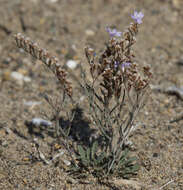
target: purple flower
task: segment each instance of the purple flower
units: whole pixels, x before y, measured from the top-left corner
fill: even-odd
[[[114,62],[114,67],[117,68],[119,64],[119,62],[117,61]]]
[[[131,63],[130,62],[126,62],[121,65],[122,69],[123,73],[126,67],[130,67]]]
[[[122,33],[122,32],[117,31],[116,29],[112,29],[108,27],[106,27],[106,31],[109,33],[110,37],[115,37],[113,36],[120,37]]]
[[[134,12],[133,16],[132,14],[131,17],[136,23],[141,24],[142,23],[142,19],[144,16],[145,15],[141,12],[137,13],[139,12],[135,11]]]

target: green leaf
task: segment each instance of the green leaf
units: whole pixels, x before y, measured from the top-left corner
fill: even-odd
[[[125,149],[122,154],[120,158],[120,160],[124,158],[126,158],[127,154],[128,156],[129,150],[127,149]]]
[[[140,168],[140,165],[138,164],[134,164],[131,169],[132,173],[136,173]]]
[[[80,173],[76,175],[78,176],[76,177],[81,178],[85,178],[90,174],[84,173]]]
[[[80,157],[82,161],[82,162],[86,162],[86,154],[84,150],[81,145],[78,145],[78,149],[80,156]]]
[[[91,159],[94,160],[95,160],[95,155],[97,151],[98,145],[98,143],[99,142],[95,141],[92,146],[91,153]]]
[[[125,149],[122,154],[120,158],[120,160],[118,166],[120,166],[125,163],[122,162],[125,162],[129,151],[128,149]]]
[[[132,157],[123,162],[123,165],[128,165],[133,163],[137,158],[136,157]]]
[[[74,172],[76,172],[80,170],[80,168],[76,167],[71,167],[70,170]]]
[[[90,160],[91,162],[90,157],[91,151],[89,147],[87,150],[87,152],[86,150],[88,164],[90,164]]]

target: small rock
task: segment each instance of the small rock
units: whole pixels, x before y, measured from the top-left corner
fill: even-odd
[[[85,32],[86,35],[89,36],[94,36],[95,34],[95,32],[93,30],[87,29]]]
[[[71,69],[75,69],[77,66],[77,62],[73,60],[68,60],[66,64],[68,68],[69,67]]]
[[[23,78],[24,82],[31,82],[31,78],[26,76]]]
[[[10,134],[12,131],[9,129],[11,128],[5,127],[5,130],[7,134]]]
[[[79,100],[79,102],[83,102],[85,98],[85,96],[81,96]]]
[[[10,76],[11,76],[12,79],[15,79],[21,86],[23,83],[24,82],[31,82],[31,78],[23,75],[24,74],[18,73],[20,72],[13,71]]]
[[[16,72],[12,72],[11,75],[12,78],[17,80],[22,81],[24,76],[20,73]]]
[[[145,115],[149,115],[149,112],[147,111],[144,112]]]
[[[63,161],[66,166],[70,166],[71,164],[71,162],[67,160],[63,159]]]
[[[31,121],[32,124],[36,126],[43,126],[47,127],[52,125],[52,122],[45,120],[41,118],[33,118]]]
[[[38,3],[38,0],[30,0],[34,3]]]
[[[50,3],[55,3],[59,0],[49,0]]]
[[[43,102],[38,101],[40,102],[36,101],[24,101],[24,105],[29,106],[34,106],[39,105]]]

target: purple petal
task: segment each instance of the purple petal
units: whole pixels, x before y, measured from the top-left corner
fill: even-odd
[[[114,62],[114,67],[117,68],[119,64],[119,62],[117,61]]]
[[[131,17],[136,23],[141,24],[142,23],[142,19],[144,16],[145,15],[141,12],[137,13],[139,12],[135,11],[134,12],[133,16],[132,14]]]
[[[122,69],[123,72],[126,67],[130,67],[131,65],[131,63],[130,62],[126,62],[121,65]]]
[[[112,29],[108,27],[106,27],[106,31],[109,33],[110,37],[114,37],[115,36],[120,37],[122,33],[122,32],[117,31],[116,29]]]

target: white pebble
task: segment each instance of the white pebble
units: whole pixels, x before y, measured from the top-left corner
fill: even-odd
[[[50,3],[55,3],[59,0],[49,0]]]
[[[42,126],[40,125],[45,126],[47,127],[52,125],[52,122],[45,120],[41,118],[33,118],[31,122],[33,125],[38,126]]]
[[[11,74],[11,78],[16,80],[21,84],[24,82],[31,82],[31,78],[23,75],[24,74],[18,73],[20,72],[13,71]]]
[[[72,165],[71,164],[71,162],[67,160],[64,159],[63,161],[66,166]]]
[[[77,62],[73,60],[68,60],[66,64],[68,68],[69,67],[71,69],[75,69],[77,66]]]
[[[38,101],[40,102],[36,101],[24,101],[24,105],[29,106],[34,106],[39,105],[43,102]]]
[[[11,77],[16,80],[23,81],[24,76],[20,73],[14,71],[14,72],[11,73]]]
[[[26,76],[23,78],[24,82],[31,82],[31,78]]]
[[[86,35],[89,36],[94,36],[95,34],[95,32],[93,30],[87,29],[85,32]]]

